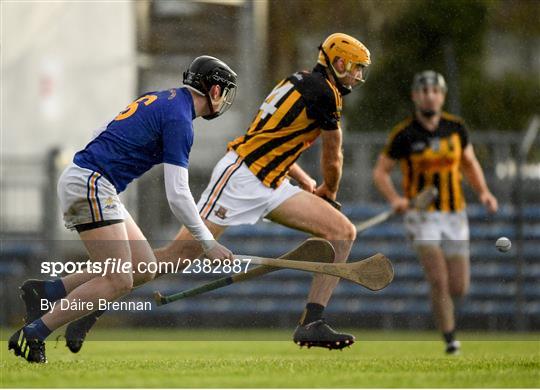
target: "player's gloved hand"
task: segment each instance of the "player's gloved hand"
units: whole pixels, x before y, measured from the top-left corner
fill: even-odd
[[[391,206],[394,211],[398,213],[404,213],[409,207],[409,201],[407,198],[403,197],[398,197],[391,201]]]
[[[204,247],[204,252],[207,257],[212,260],[217,259],[221,260],[228,259],[233,260],[234,256],[232,252],[227,248],[219,243],[220,242],[214,241],[210,242],[206,241]]]
[[[498,202],[497,200],[491,192],[487,191],[479,195],[479,199],[480,201],[486,208],[490,213],[495,213],[498,209]]]

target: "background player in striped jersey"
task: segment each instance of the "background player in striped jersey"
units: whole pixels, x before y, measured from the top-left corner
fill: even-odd
[[[463,297],[469,289],[470,270],[469,259],[469,232],[462,187],[462,172],[478,195],[480,202],[491,212],[497,212],[497,201],[488,188],[480,165],[476,157],[466,129],[461,119],[442,111],[447,90],[443,76],[433,71],[425,71],[415,75],[412,87],[412,99],[415,108],[413,116],[400,123],[394,128],[384,149],[380,155],[374,170],[375,185],[397,211],[405,214],[406,229],[414,244],[431,288],[432,305],[438,327],[442,332],[447,345],[446,353],[455,353],[459,351],[460,345],[455,336],[454,299]],[[427,212],[409,210],[409,200],[428,185],[434,185],[438,190],[438,197]],[[404,196],[399,195],[392,182],[390,174],[397,161],[401,162]]]
[[[297,72],[280,82],[265,99],[245,134],[229,143],[226,154],[215,166],[209,184],[198,202],[199,212],[214,237],[219,237],[229,225],[254,224],[263,217],[280,224],[331,240],[335,248],[337,263],[346,261],[356,234],[354,224],[322,198],[336,199],[342,172],[342,133],[340,123],[343,96],[351,92],[353,87],[365,80],[366,69],[370,62],[370,53],[362,43],[349,35],[338,33],[329,36],[320,47],[318,62],[312,72]],[[342,348],[354,342],[354,336],[336,332],[323,320],[322,314],[339,279],[318,274],[314,279],[306,307],[293,338],[300,345]],[[158,258],[196,258],[203,250],[187,229],[182,228],[173,242],[168,246],[157,251]],[[322,139],[322,165],[323,181],[319,186],[295,161],[320,135]],[[70,325],[67,331],[78,336],[79,349],[87,331],[95,322],[95,315],[90,315]],[[300,189],[289,182],[290,176],[300,184]]]
[[[78,232],[92,261],[108,262],[111,258],[123,264],[120,272],[110,271],[102,276],[90,273],[76,273],[51,281],[29,280],[21,287],[27,310],[26,325],[10,337],[8,347],[29,362],[46,363],[44,340],[53,330],[95,310],[100,300],[113,301],[131,291],[132,287],[153,279],[153,273],[132,273],[138,262],[155,262],[156,258],[146,239],[117,196],[133,181],[155,165],[163,163],[167,198],[173,212],[195,238],[205,254],[212,259],[232,259],[232,253],[216,241],[214,236],[201,219],[189,188],[187,167],[194,136],[192,121],[199,116],[208,119],[213,119],[225,112],[233,103],[236,89],[236,74],[223,62],[211,56],[202,56],[195,59],[184,74],[185,87],[149,93],[137,99],[105,126],[99,129],[94,138],[84,149],[76,153],[72,163],[63,172],[58,183],[58,193],[66,227]],[[53,302],[63,298],[80,304],[77,310],[51,310],[44,313],[41,307],[42,300]]]

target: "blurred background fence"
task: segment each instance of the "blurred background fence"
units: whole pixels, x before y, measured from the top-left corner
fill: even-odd
[[[540,178],[536,176],[540,170],[540,161],[529,158],[521,164],[523,175],[519,178],[516,168],[522,136],[491,132],[483,135],[473,134],[473,142],[479,146],[479,154],[490,186],[501,202],[501,209],[495,216],[488,215],[468,188],[471,243],[472,280],[470,295],[459,306],[460,326],[471,328],[534,330],[540,328]],[[4,300],[0,318],[3,323],[16,320],[20,313],[16,286],[25,278],[38,275],[39,259],[85,259],[83,249],[77,238],[64,232],[62,228],[55,195],[56,177],[63,164],[62,153],[56,149],[30,164],[27,159],[4,158],[1,186],[2,249],[0,267]],[[336,323],[350,326],[396,328],[428,328],[432,326],[427,284],[405,234],[400,217],[395,217],[390,221],[359,235],[349,259],[360,259],[382,251],[394,261],[396,274],[394,282],[382,292],[370,292],[348,282],[341,282],[332,299],[328,312]],[[304,303],[311,279],[310,275],[294,271],[281,271],[253,281],[233,286],[143,313],[111,312],[110,317],[129,317],[133,324],[199,326],[291,326]],[[345,205],[344,213],[355,222],[369,218],[387,207],[371,184],[371,170],[385,140],[381,133],[351,135],[346,136],[344,180],[340,196]],[[302,242],[306,235],[271,223],[261,222],[254,226],[230,227],[222,241],[237,253],[277,257]],[[138,185],[135,209],[144,210],[138,217],[156,247],[175,235],[179,225],[169,212],[159,171]],[[148,301],[154,289],[170,293],[195,286],[215,276],[190,274],[163,277],[136,291],[128,299]],[[317,177],[318,146],[302,157],[302,164]],[[510,253],[498,253],[493,244],[500,235],[510,237],[514,245]],[[201,193],[210,172],[195,172],[193,188],[196,197]],[[521,205],[516,202],[516,193],[522,201]]]
[[[38,276],[39,262],[49,258],[86,260],[83,248],[76,235],[63,229],[56,198],[56,179],[59,172],[90,139],[92,132],[142,92],[179,86],[183,70],[196,55],[211,54],[228,62],[239,75],[239,92],[233,108],[217,121],[195,121],[196,137],[190,163],[190,181],[195,198],[202,192],[215,162],[222,156],[227,141],[243,133],[262,99],[279,80],[298,69],[310,69],[315,63],[318,45],[328,34],[339,31],[356,36],[371,49],[373,63],[368,82],[345,99],[344,124],[345,169],[339,199],[345,205],[344,213],[356,222],[367,218],[387,207],[371,183],[371,169],[391,127],[410,112],[410,83],[415,72],[430,68],[445,74],[449,87],[447,109],[466,118],[475,148],[490,186],[502,205],[496,216],[488,216],[467,186],[471,232],[472,268],[471,292],[459,307],[461,325],[469,328],[538,330],[540,323],[540,152],[538,136],[528,144],[528,153],[520,153],[527,128],[535,128],[531,120],[540,107],[540,2],[503,0],[415,0],[407,1],[351,0],[225,0],[140,0],[131,2],[1,2],[2,83],[0,153],[0,325],[17,324],[22,316],[17,287],[23,279]],[[350,259],[360,259],[380,250],[394,260],[397,278],[385,291],[373,293],[346,282],[339,284],[327,313],[336,324],[363,327],[429,328],[432,324],[426,283],[403,230],[400,218],[396,218],[358,237]],[[132,324],[268,326],[291,326],[298,318],[310,285],[310,274],[282,270],[259,279],[143,313],[116,312],[103,317]],[[165,200],[161,167],[156,167],[131,186],[121,197],[154,247],[172,238],[179,227]],[[230,228],[223,241],[238,253],[274,256],[284,253],[306,238],[303,234],[262,221],[258,225]],[[134,292],[130,299],[149,300],[153,289],[169,292],[204,282],[205,275],[175,275],[162,278]],[[319,180],[319,147],[317,143],[299,160],[302,166]],[[513,240],[514,248],[504,255],[495,250],[494,241],[503,234]]]

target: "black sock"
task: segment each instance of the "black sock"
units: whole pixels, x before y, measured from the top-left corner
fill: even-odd
[[[455,336],[454,332],[456,331],[452,331],[444,333],[443,332],[443,336],[447,344],[451,343],[451,342],[455,341]]]
[[[300,321],[300,325],[304,325],[321,319],[322,318],[322,314],[325,308],[325,307],[319,304],[315,303],[308,303],[305,308],[304,312]]]

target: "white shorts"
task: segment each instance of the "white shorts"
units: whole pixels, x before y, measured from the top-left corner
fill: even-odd
[[[78,225],[115,220],[123,220],[129,217],[129,214],[120,200],[114,186],[103,176],[99,173],[85,168],[82,168],[73,163],[64,170],[59,179],[57,189],[60,205],[66,228],[73,230]]]
[[[230,151],[215,165],[209,184],[201,196],[197,206],[202,217],[216,224],[227,226],[256,223],[289,198],[302,191],[299,187],[292,185],[286,178],[276,190],[266,186],[253,174],[234,151]]]
[[[469,229],[467,216],[465,211],[455,212],[424,212],[412,210],[405,213],[405,227],[409,236],[415,247],[422,245],[436,245],[441,247],[446,256],[456,255],[469,256]]]

